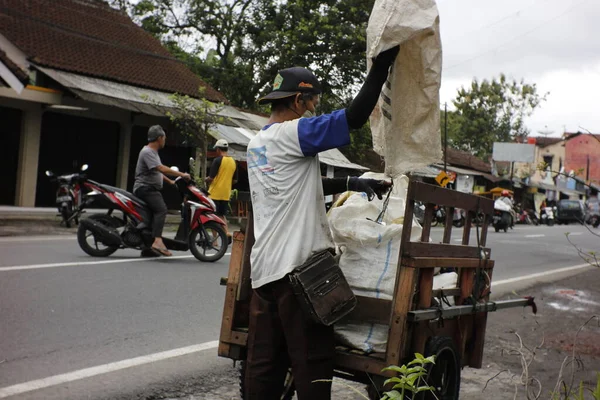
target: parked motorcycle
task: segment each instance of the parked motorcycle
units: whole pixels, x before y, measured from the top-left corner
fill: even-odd
[[[453,226],[458,227],[463,227],[465,224],[466,219],[465,215],[465,211],[461,209],[456,209],[454,210],[453,219]]]
[[[496,233],[500,231],[500,230],[504,230],[506,233],[511,224],[512,219],[511,212],[511,207],[507,204],[501,200],[496,200],[494,203],[494,208],[493,225]]]
[[[432,227],[436,227],[439,224],[444,224],[446,216],[445,209],[436,205],[434,209],[433,214],[431,225]],[[415,204],[414,213],[415,217],[421,226],[424,222],[425,209],[425,205],[421,202],[416,202]]]
[[[60,217],[62,215],[61,225],[63,224],[69,229],[72,222],[79,223],[79,218],[83,211],[86,205],[86,195],[82,192],[81,184],[85,179],[85,174],[83,174],[88,168],[88,164],[84,164],[81,168],[79,173],[56,176],[52,171],[48,170],[44,173],[49,177],[52,182],[58,182],[58,187],[56,193],[56,203]]]
[[[93,198],[94,203],[109,210],[106,214],[97,214],[81,220],[77,236],[79,245],[84,252],[94,257],[106,257],[123,248],[131,248],[149,252],[153,241],[151,231],[152,213],[144,201],[122,189],[88,180],[83,183],[89,191],[88,197]],[[180,224],[174,239],[163,238],[166,247],[171,250],[180,251],[190,251],[198,260],[213,262],[219,260],[225,255],[228,244],[224,221],[215,214],[216,208],[215,203],[209,198],[206,190],[197,186],[193,180],[187,182],[179,176],[174,182],[183,198]],[[122,217],[113,216],[113,211],[122,211]]]
[[[537,216],[534,210],[522,208],[521,204],[516,204],[515,211],[517,215],[517,219],[516,224],[536,225],[536,227],[539,223]]]

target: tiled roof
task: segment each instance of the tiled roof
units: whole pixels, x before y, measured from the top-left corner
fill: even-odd
[[[158,40],[133,23],[127,16],[111,8],[101,0],[0,0],[0,32],[26,55],[30,61],[39,65],[105,79],[167,92],[175,92],[197,96],[199,86],[206,87],[205,96],[213,101],[226,101],[225,97],[209,86],[167,51]]]
[[[27,82],[29,78],[27,73],[17,66],[13,61],[9,59],[5,52],[0,50],[0,60],[17,78],[17,79],[23,83]]]
[[[448,148],[447,155],[447,160],[448,164],[488,173],[491,173],[491,165],[471,154],[467,152],[456,150],[457,149]]]

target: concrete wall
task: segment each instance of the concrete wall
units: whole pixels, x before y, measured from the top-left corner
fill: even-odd
[[[600,184],[600,139],[599,135],[594,136],[587,134],[582,134],[566,141],[566,152],[565,169],[568,174],[572,170],[581,178],[585,180],[588,174],[587,168],[589,159],[589,180],[593,183]]]

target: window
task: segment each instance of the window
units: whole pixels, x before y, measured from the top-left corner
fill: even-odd
[[[544,155],[543,158],[544,163],[549,166],[552,167],[553,157],[553,155]]]

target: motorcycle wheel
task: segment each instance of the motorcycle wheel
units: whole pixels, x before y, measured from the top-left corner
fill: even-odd
[[[72,206],[68,205],[65,205],[61,207],[61,212],[62,218],[64,223],[67,228],[71,228],[71,221],[69,220],[72,214]]]
[[[438,221],[436,217],[434,215],[434,219],[433,217],[431,224],[431,227],[436,227],[438,225]]]
[[[498,233],[500,230],[501,229],[497,226],[493,227],[495,228],[495,232]]]
[[[452,221],[454,226],[459,228],[464,226],[465,222],[465,218],[463,217],[460,218],[460,219]]]
[[[553,221],[555,220],[548,220],[548,226],[553,226],[555,222]]]
[[[85,228],[84,225],[78,225],[77,238],[80,248],[89,255],[95,257],[107,257],[113,254],[118,248],[114,246],[107,246],[96,240],[92,232]],[[107,226],[118,229],[119,225],[114,218],[107,215],[92,215],[87,217]],[[91,238],[94,238],[94,247],[87,240]]]
[[[201,225],[194,229],[189,235],[188,242],[191,252],[199,261],[214,262],[220,259],[225,255],[228,245],[228,239],[225,230],[221,225],[214,222],[209,222],[203,225],[205,230],[203,230]],[[204,235],[208,233],[208,238]],[[212,250],[212,252],[208,253],[206,252]]]

